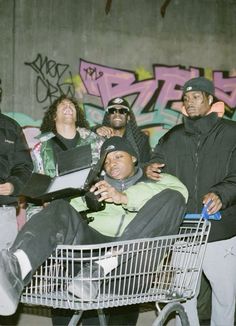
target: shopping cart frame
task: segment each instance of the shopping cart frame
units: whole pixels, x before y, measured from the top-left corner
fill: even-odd
[[[151,302],[155,302],[158,316],[153,325],[162,325],[172,311],[178,312],[183,325],[189,325],[187,316],[183,309],[181,303],[194,296],[199,278],[201,274],[203,260],[210,229],[210,221],[201,219],[199,221],[185,220],[180,228],[179,234],[175,235],[100,244],[96,245],[58,245],[55,251],[35,273],[29,285],[25,288],[21,297],[21,302],[27,304],[74,310],[75,312],[69,324],[70,326],[78,324],[84,311],[97,309],[100,325],[106,325],[106,320],[102,309]],[[90,298],[85,300],[74,295],[74,280],[80,270],[80,282],[85,282],[89,287]],[[99,266],[96,262],[116,256],[119,261],[119,266],[106,276],[103,275]],[[99,286],[96,298],[92,296],[92,287],[95,281]],[[89,274],[83,275],[85,270],[84,266],[91,266]],[[91,272],[94,265],[98,266],[96,276]],[[162,303],[166,304],[161,309]]]

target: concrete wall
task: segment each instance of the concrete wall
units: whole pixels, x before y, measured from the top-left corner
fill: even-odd
[[[132,72],[136,79],[154,78],[153,65],[185,67],[186,72],[191,67],[197,67],[198,73],[213,78],[213,72],[222,70],[222,75],[229,77],[234,71],[236,67],[235,59],[236,45],[236,2],[232,0],[172,0],[167,8],[164,19],[159,12],[164,0],[113,0],[109,14],[105,13],[106,0],[0,0],[0,74],[2,93],[1,108],[3,112],[20,112],[37,120],[42,118],[44,110],[60,92],[74,93],[81,101],[102,107],[111,94],[103,89],[103,93],[95,96],[84,88],[79,73],[80,59],[102,66],[120,71]],[[236,78],[231,78],[231,90],[236,88]],[[228,104],[236,107],[236,100],[231,99]],[[154,110],[150,104],[146,111]],[[234,118],[232,111],[229,118]],[[70,84],[73,79],[74,85]]]

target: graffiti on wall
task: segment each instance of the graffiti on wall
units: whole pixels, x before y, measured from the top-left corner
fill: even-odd
[[[50,59],[46,56],[41,55],[43,54],[38,54],[36,58],[31,62],[26,62],[24,64],[29,66],[34,70],[36,74],[35,85],[35,93],[37,102],[44,105],[44,109],[48,107],[52,103],[54,99],[58,98],[61,94],[65,94],[71,96],[75,96],[75,90],[74,85],[75,84],[71,83],[72,78],[72,74],[70,70],[68,64],[59,63],[54,60]]]
[[[151,145],[154,146],[159,138],[169,129],[182,121],[181,109],[182,105],[182,87],[188,79],[200,76],[204,76],[213,80],[216,88],[216,97],[226,104],[225,118],[236,120],[235,107],[236,109],[236,77],[231,77],[226,71],[211,71],[200,68],[192,67],[188,69],[180,66],[175,66],[153,65],[153,75],[146,77],[143,70],[142,72],[123,70],[104,66],[83,60],[80,61],[79,73],[85,87],[87,94],[99,98],[101,105],[95,105],[91,103],[84,103],[85,112],[90,123],[94,124],[102,121],[104,113],[104,108],[110,99],[119,96],[125,97],[130,103],[135,114],[138,125],[150,135],[151,141]]]
[[[25,62],[26,65],[32,68],[35,73],[35,93],[36,101],[41,104],[46,108],[53,102],[53,100],[63,94],[71,96],[76,96],[83,104],[87,118],[91,125],[103,122],[104,109],[110,99],[118,96],[125,97],[129,102],[135,114],[138,124],[150,137],[150,141],[152,148],[156,144],[159,138],[168,130],[182,121],[181,106],[182,108],[182,87],[188,79],[199,76],[204,76],[213,80],[216,87],[216,97],[225,103],[225,118],[229,119],[236,120],[236,71],[228,72],[192,67],[187,68],[179,65],[173,66],[154,64],[152,73],[140,68],[134,71],[110,67],[101,65],[80,59],[79,74],[73,75],[68,64],[59,63],[39,53],[32,62]],[[40,120],[36,121],[22,114],[21,113],[7,113],[18,121],[22,126],[27,125],[36,126],[40,126]],[[1,78],[0,80],[0,104],[2,95]]]

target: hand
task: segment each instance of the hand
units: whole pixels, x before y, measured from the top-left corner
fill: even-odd
[[[97,200],[99,201],[114,202],[112,203],[119,204],[127,204],[128,200],[126,195],[121,192],[117,191],[115,188],[110,185],[105,181],[100,181],[95,184],[95,185],[91,187],[90,191],[93,192],[94,192],[95,195],[100,195],[100,198]]]
[[[12,194],[14,190],[14,187],[12,183],[6,182],[8,183],[0,184],[0,195],[8,196]]]
[[[152,163],[148,165],[145,169],[145,173],[148,178],[155,180],[159,180],[161,177],[160,172],[161,174],[161,168],[165,166],[165,164],[157,163]]]
[[[113,136],[114,136],[114,132],[112,128],[106,126],[103,126],[99,127],[96,131],[96,133],[100,136],[109,138]]]
[[[220,197],[214,193],[207,193],[203,198],[203,203],[204,205],[212,201],[212,202],[209,206],[207,210],[209,215],[214,214],[220,210],[222,206],[222,203]]]

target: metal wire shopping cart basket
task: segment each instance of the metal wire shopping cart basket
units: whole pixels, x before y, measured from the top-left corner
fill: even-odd
[[[194,296],[198,280],[201,273],[201,268],[210,228],[209,220],[202,220],[196,221],[184,221],[178,235],[160,237],[108,243],[96,245],[59,245],[55,251],[34,275],[30,284],[25,288],[20,301],[26,304],[47,306],[55,308],[72,309],[75,313],[69,325],[76,325],[81,317],[83,311],[96,309],[100,312],[99,319],[102,325],[106,325],[105,316],[101,313],[103,309],[147,302],[156,302],[159,317],[154,325],[161,325],[171,310],[183,301]],[[116,256],[120,265],[104,277],[96,262]],[[81,287],[80,297],[76,294],[76,281]],[[165,309],[160,309],[159,303],[166,303]],[[86,297],[82,292],[86,290]],[[93,272],[96,265],[96,273]],[[94,284],[96,289],[94,293]]]

